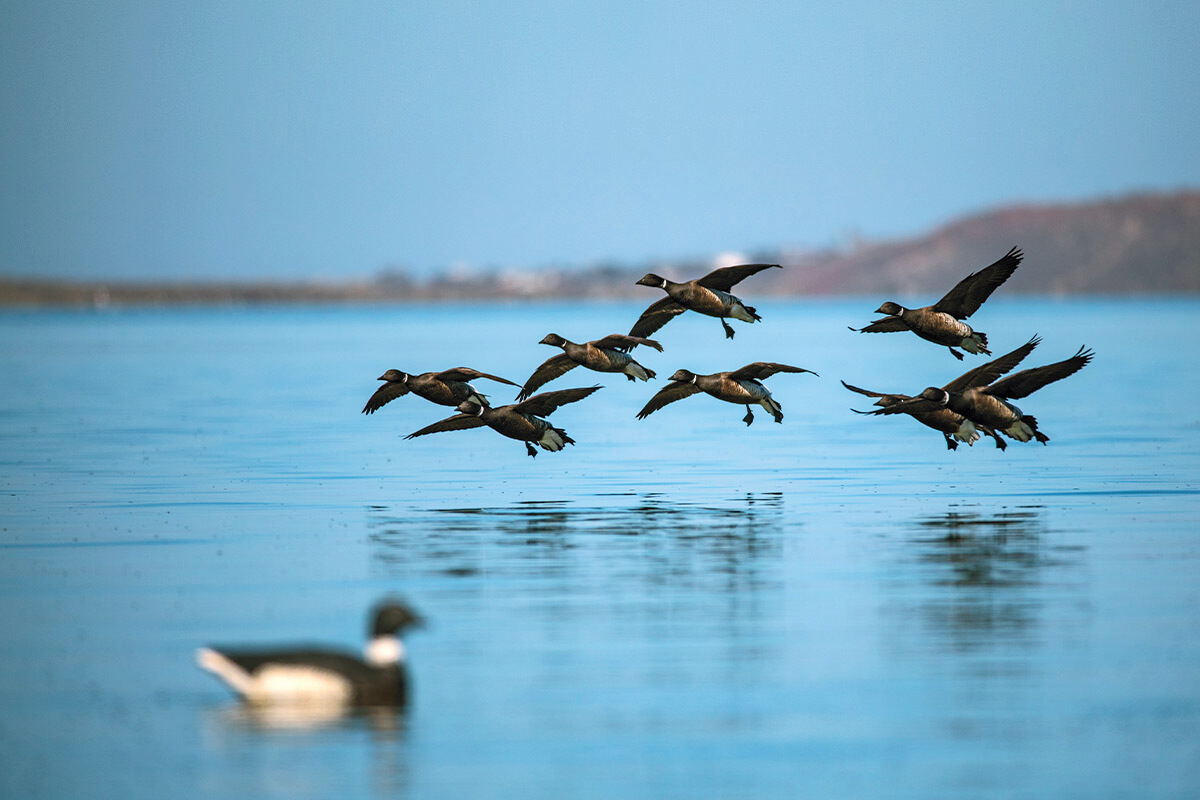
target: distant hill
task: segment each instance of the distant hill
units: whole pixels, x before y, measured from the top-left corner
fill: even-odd
[[[1016,245],[1025,250],[1025,263],[1003,287],[1004,294],[1093,294],[1200,293],[1200,191],[1183,191],[1169,194],[1141,194],[1086,203],[1003,207],[957,220],[926,234],[906,239],[856,243],[847,247],[798,252],[763,250],[749,255],[747,260],[783,264],[784,268],[755,275],[751,295],[809,296],[847,294],[940,296],[968,273],[984,267]],[[649,270],[677,279],[698,277],[715,266],[709,261],[662,263],[449,272],[420,280],[401,270],[388,269],[366,282],[88,282],[0,278],[0,306],[64,306],[385,302],[435,300],[496,300],[579,297],[594,298],[647,298],[647,290],[634,282]]]
[[[942,294],[968,273],[989,264],[1015,245],[1025,250],[1025,262],[1004,286],[1005,293],[1116,294],[1200,292],[1200,192],[1190,191],[1171,194],[1145,194],[1083,204],[1004,207],[961,219],[912,239],[864,244],[849,250],[779,256],[778,261],[790,269],[771,273],[771,290],[783,294]]]

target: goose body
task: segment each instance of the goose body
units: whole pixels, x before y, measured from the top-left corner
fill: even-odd
[[[943,434],[948,449],[955,450],[960,442],[964,442],[971,446],[979,439],[981,432],[991,436],[999,449],[1006,449],[1007,445],[995,430],[983,425],[977,425],[970,420],[946,407],[929,411],[905,412],[911,417],[922,424]],[[885,408],[913,399],[910,395],[881,393],[859,388],[842,381],[843,386],[857,393],[876,398],[875,405]]]
[[[544,418],[563,405],[581,400],[601,387],[569,389],[538,394],[519,403],[492,408],[467,401],[458,406],[459,414],[434,423],[405,437],[410,439],[434,433],[486,426],[509,438],[524,442],[529,456],[536,456],[535,444],[548,451],[557,452],[567,444],[575,443],[563,429],[554,426]]]
[[[543,362],[528,379],[518,395],[517,400],[525,400],[546,383],[579,366],[598,372],[609,373],[623,373],[630,381],[641,380],[646,381],[655,377],[655,372],[638,363],[626,352],[642,344],[662,352],[661,344],[651,339],[614,334],[599,340],[578,344],[551,332],[539,343],[562,348],[563,352]]]
[[[436,373],[432,372],[415,375],[391,368],[377,379],[384,382],[368,400],[361,413],[369,415],[393,400],[411,392],[436,404],[453,407],[467,401],[486,406],[489,401],[469,381],[479,379],[487,379],[510,385],[517,386],[513,381],[465,367],[460,367]]]
[[[951,353],[960,361],[964,356],[954,348],[960,348],[972,354],[989,354],[986,334],[975,330],[963,320],[974,314],[990,294],[1012,275],[1023,259],[1023,252],[1015,246],[1002,258],[978,272],[969,274],[934,305],[910,309],[891,301],[883,303],[875,312],[887,315],[856,331],[871,333],[911,331],[921,338],[949,348]]]
[[[697,393],[703,392],[723,401],[746,406],[747,412],[743,420],[749,426],[753,421],[752,405],[760,405],[770,413],[778,424],[783,420],[782,408],[761,381],[779,372],[817,374],[808,369],[770,362],[755,362],[734,371],[700,375],[681,369],[673,374],[668,385],[655,394],[637,415],[637,419],[643,419],[668,404]]]
[[[1031,351],[1039,341],[1035,336],[1030,342],[995,361],[967,373],[943,387],[928,387],[918,396],[872,413],[878,414],[923,412],[947,408],[979,426],[986,426],[1001,432],[1020,442],[1037,441],[1046,444],[1050,438],[1039,430],[1036,418],[1026,414],[1011,401],[1025,397],[1051,383],[1070,376],[1088,364],[1095,354],[1083,346],[1072,357],[1050,364],[1021,371],[1000,379]],[[986,369],[1001,361],[999,373]]]
[[[750,323],[762,320],[756,310],[731,293],[732,287],[745,278],[769,268],[782,268],[775,264],[748,264],[717,269],[700,278],[684,282],[674,282],[650,272],[636,283],[663,289],[668,296],[647,307],[629,332],[632,337],[649,337],[676,316],[690,310],[720,319],[727,338],[734,338],[734,331],[724,319],[731,318]]]
[[[402,630],[422,624],[420,619],[406,604],[390,601],[376,607],[373,616],[370,639],[363,659],[348,653],[311,646],[258,649],[207,647],[196,650],[197,665],[222,679],[244,702],[253,705],[355,706],[374,705],[400,706],[406,702],[408,690],[403,647],[399,637]]]

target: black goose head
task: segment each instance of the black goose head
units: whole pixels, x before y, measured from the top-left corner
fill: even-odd
[[[457,410],[462,413],[473,416],[483,416],[484,407],[472,401],[464,401],[457,406]]]
[[[406,373],[396,369],[389,369],[377,379],[390,382],[407,382],[409,375]]]
[[[942,406],[947,406],[950,397],[948,392],[943,389],[935,387],[929,387],[921,392],[920,397],[926,400],[934,402]]]
[[[904,308],[897,303],[889,301],[882,304],[875,312],[892,316],[900,315]]]
[[[558,347],[562,347],[566,342],[567,340],[555,333],[549,333],[539,343]]]
[[[383,636],[389,636],[398,635],[408,628],[424,626],[424,620],[410,607],[402,601],[393,598],[382,601],[375,607],[372,619],[370,634],[372,638]]]
[[[643,285],[664,288],[666,285],[666,280],[660,276],[654,273],[648,273],[636,282],[637,285]]]
[[[697,376],[689,370],[683,369],[679,369],[671,376],[670,380],[673,381],[685,383],[695,383]]]

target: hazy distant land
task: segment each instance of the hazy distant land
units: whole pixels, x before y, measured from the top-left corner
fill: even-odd
[[[1023,267],[1004,285],[1005,293],[1073,295],[1200,293],[1200,190],[1165,194],[1142,194],[1078,204],[1009,206],[958,219],[928,233],[903,240],[865,241],[818,250],[765,249],[744,254],[745,261],[779,263],[787,269],[764,272],[754,278],[754,296],[891,295],[940,295],[963,276],[990,263],[1016,244],[1027,253]],[[635,264],[565,265],[534,269],[508,267],[467,271],[453,270],[418,279],[401,269],[383,269],[371,280],[336,282],[134,282],[71,281],[33,278],[0,278],[0,306],[66,306],[384,302],[439,300],[495,300],[567,298],[646,298],[648,294],[634,282],[649,270],[674,278],[694,278],[714,267],[710,259]]]

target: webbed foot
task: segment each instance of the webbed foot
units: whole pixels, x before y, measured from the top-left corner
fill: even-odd
[[[962,361],[964,357],[963,357],[962,353],[959,352],[952,347],[948,348],[950,352],[957,360]]]
[[[535,449],[530,442],[525,442],[525,447],[526,445],[527,452],[530,457],[536,457],[537,453]]]
[[[733,339],[735,335],[733,328],[722,318],[721,323],[723,326],[725,333],[727,339]]]
[[[952,451],[957,449],[958,444],[951,436],[944,434],[945,440],[947,445],[947,449]]]
[[[748,405],[747,407],[747,413],[743,420],[747,426],[751,425],[754,419],[753,413]]]

